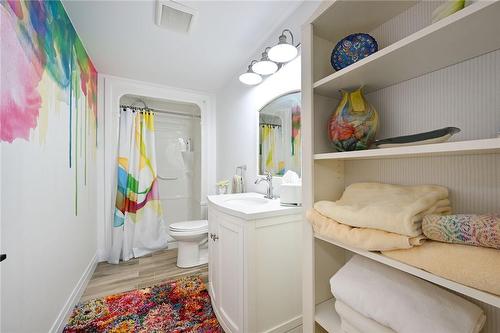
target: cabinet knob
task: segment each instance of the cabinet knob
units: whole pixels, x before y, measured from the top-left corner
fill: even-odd
[[[215,233],[213,239],[215,241],[217,241],[219,238]]]

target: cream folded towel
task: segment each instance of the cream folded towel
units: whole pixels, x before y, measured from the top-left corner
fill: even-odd
[[[340,242],[346,245],[370,251],[382,251],[400,249],[407,249],[417,245],[421,245],[426,238],[422,235],[415,237],[411,237],[370,228],[357,228],[342,224],[321,214],[314,209],[309,209],[306,214],[308,220],[312,225],[315,233],[320,235]]]
[[[500,296],[500,250],[490,248],[476,247],[467,245],[443,243],[429,240],[419,247],[406,250],[384,251],[383,255],[408,264],[425,270],[434,274],[459,283],[478,289],[495,294]]]
[[[446,290],[411,275],[361,256],[356,255],[330,279],[331,290],[336,299],[346,304],[358,313],[400,333],[417,333],[428,332],[451,333],[476,333],[480,331],[486,320],[483,310],[476,305]],[[412,251],[411,249],[397,252]]]
[[[387,327],[380,324],[372,319],[366,317],[354,310],[346,304],[339,300],[336,300],[335,305],[336,312],[337,312],[341,319],[341,328],[347,333],[396,333],[395,331]]]
[[[375,183],[356,183],[347,187],[340,199],[336,202],[326,201],[317,202],[313,207],[320,213],[343,224],[358,227],[377,229],[413,237],[419,236],[421,232],[421,221],[426,214],[450,214],[451,210],[448,198],[448,191],[445,187],[433,185],[410,186]]]

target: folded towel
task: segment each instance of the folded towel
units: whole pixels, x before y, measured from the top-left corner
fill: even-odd
[[[408,264],[425,270],[434,274],[459,283],[478,289],[495,294],[500,296],[500,250],[495,249],[456,244],[451,244],[432,241],[427,241],[421,246],[406,250],[399,250],[382,252],[383,255]]]
[[[361,314],[350,307],[346,304],[339,300],[336,300],[335,304],[335,308],[341,319],[341,327],[345,332],[350,333],[396,333],[395,331],[387,327],[380,324],[372,319],[366,317]]]
[[[320,235],[340,242],[346,245],[370,251],[381,251],[397,249],[407,249],[417,245],[421,245],[426,238],[422,235],[415,237],[410,237],[375,229],[365,228],[356,228],[339,223],[334,220],[324,216],[314,209],[309,209],[306,214],[307,218],[312,225],[315,233]]]
[[[421,234],[421,221],[426,214],[448,214],[452,211],[448,199],[448,191],[445,187],[432,185],[410,186],[373,183],[356,183],[347,187],[340,199],[335,202],[323,201],[317,202],[313,207],[322,214],[341,223],[357,227],[363,227],[377,229],[409,236],[415,237]]]
[[[451,333],[478,333],[484,324],[486,318],[482,310],[476,305],[460,297],[430,283],[411,275],[361,256],[356,255],[337,272],[330,280],[331,290],[336,299],[346,304],[362,315],[375,321],[400,333],[417,333],[428,332]],[[399,250],[399,252],[414,250]]]
[[[480,246],[500,249],[500,215],[485,215],[463,214],[447,215],[443,216],[437,215],[428,215],[424,217],[422,225],[424,234],[430,239],[443,242]]]

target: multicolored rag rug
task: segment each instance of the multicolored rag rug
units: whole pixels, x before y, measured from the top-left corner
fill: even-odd
[[[90,332],[123,333],[127,332],[148,333],[179,333],[183,332],[198,333],[223,333],[213,311],[210,299],[204,283],[197,275],[167,282],[147,288],[122,293],[91,300],[77,305],[74,310],[63,333]]]

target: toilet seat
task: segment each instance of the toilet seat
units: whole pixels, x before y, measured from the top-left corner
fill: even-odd
[[[178,222],[170,224],[169,229],[171,232],[180,233],[204,233],[208,232],[208,220],[195,220],[191,221],[188,221]]]

